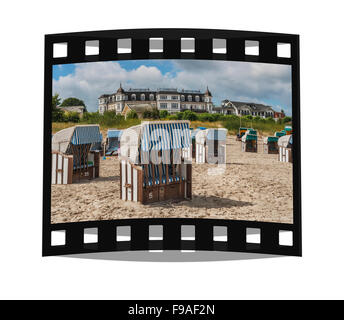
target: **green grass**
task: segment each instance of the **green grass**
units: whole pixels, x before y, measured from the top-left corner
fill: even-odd
[[[276,131],[280,131],[284,129],[285,125],[291,125],[290,121],[285,122],[281,120],[276,122],[272,119],[265,119],[257,117],[251,118],[245,116],[241,117],[230,115],[227,116],[215,114],[198,114],[195,120],[196,121],[191,121],[191,127],[194,128],[200,127],[215,128],[219,128],[223,127],[228,130],[229,134],[234,135],[238,134],[239,127],[244,127],[256,129],[260,135],[273,135]],[[96,113],[88,113],[78,122],[52,122],[52,131],[53,133],[72,126],[80,124],[99,124],[101,130],[105,131],[110,128],[125,129],[140,124],[142,120],[140,119],[126,119],[122,116],[117,115],[113,112],[107,112],[103,115]],[[168,120],[174,118],[187,118],[188,114],[186,113],[181,113],[160,120]],[[196,116],[190,113],[191,114],[193,120]],[[142,119],[145,121],[154,119]]]

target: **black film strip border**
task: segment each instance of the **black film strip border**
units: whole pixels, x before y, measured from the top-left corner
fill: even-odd
[[[43,214],[43,256],[52,255],[131,250],[209,250],[245,252],[301,256],[301,172],[300,121],[300,86],[299,63],[299,35],[255,32],[202,29],[134,29],[129,30],[95,31],[63,34],[45,35],[45,41],[44,140],[44,149]],[[293,224],[285,224],[262,222],[227,220],[193,219],[138,219],[82,222],[58,224],[50,224],[51,188],[51,117],[52,69],[53,64],[60,64],[135,59],[196,59],[238,61],[254,62],[291,65],[292,73],[293,149]],[[131,241],[116,242],[116,226],[131,226]],[[228,231],[228,242],[213,241],[213,230],[214,226],[226,226]],[[66,235],[65,246],[51,246],[51,231],[64,230]],[[98,243],[84,244],[83,238],[85,228],[98,228]],[[259,244],[246,243],[246,228],[260,229],[261,240]],[[279,234],[280,230],[293,231],[293,246],[279,246]],[[53,43],[68,43],[67,57],[53,58]],[[149,240],[149,225],[163,225],[163,240]],[[195,225],[195,240],[181,240],[181,225]],[[291,58],[277,58],[277,43],[289,43],[291,47]],[[259,56],[245,55],[245,41],[259,41]],[[127,39],[131,38],[131,53],[117,53],[117,39]],[[163,38],[163,52],[149,52],[149,38]],[[194,38],[195,52],[191,53],[181,52],[181,38]],[[99,40],[99,55],[85,55],[86,41]],[[213,53],[213,39],[226,39],[226,54]]]

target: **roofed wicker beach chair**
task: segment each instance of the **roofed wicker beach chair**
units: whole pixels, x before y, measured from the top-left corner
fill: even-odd
[[[110,128],[107,132],[106,146],[105,155],[108,156],[114,155],[118,155],[120,147],[120,138],[123,132],[123,130],[111,129]]]
[[[226,160],[226,145],[227,129],[223,128],[212,128],[202,131],[198,131],[196,135],[196,163],[203,163],[207,162],[216,164],[214,163],[224,164]]]
[[[190,124],[189,121],[179,120],[174,121],[151,121],[143,122],[139,125],[124,130],[121,137],[120,160],[120,196],[122,200],[138,202],[144,204],[168,200],[174,200],[191,199],[192,195],[192,168],[191,159],[184,159],[185,154],[191,154],[187,150],[191,148]]]
[[[265,137],[263,141],[263,152],[266,154],[278,154],[279,150],[278,149],[278,139],[280,138],[273,136],[268,136],[270,137]]]
[[[292,133],[292,127],[290,126],[285,126],[284,132],[285,130],[286,134],[287,135],[291,135]]]
[[[258,139],[257,132],[257,131],[252,129],[248,129],[242,137],[241,139],[242,143],[242,151],[245,152],[257,152]]]
[[[240,127],[236,138],[236,141],[241,141],[242,136],[243,136],[248,129],[245,127]]]
[[[293,162],[292,157],[292,152],[293,136],[291,135],[286,135],[284,136],[283,136],[278,139],[279,155],[279,161],[284,162]]]
[[[91,150],[92,145],[103,142],[98,125],[77,125],[60,131],[55,134],[52,139],[52,184],[65,184],[75,182],[84,179],[92,179],[99,176],[99,162],[100,150]]]

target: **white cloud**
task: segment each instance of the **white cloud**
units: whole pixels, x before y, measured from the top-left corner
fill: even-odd
[[[199,60],[172,60],[176,72],[163,74],[156,66],[145,66],[143,60],[141,66],[132,70],[126,70],[117,62],[103,62],[76,64],[75,73],[66,76],[62,76],[57,80],[53,80],[53,93],[59,93],[62,98],[73,96],[85,101],[89,111],[97,111],[98,98],[102,93],[115,93],[121,82],[124,89],[133,88],[146,88],[155,89],[159,87],[169,87],[189,89],[199,89],[204,91],[207,84],[217,103],[224,99],[230,99],[236,101],[258,102],[273,105],[278,110],[282,108],[291,115],[291,66],[254,63]]]

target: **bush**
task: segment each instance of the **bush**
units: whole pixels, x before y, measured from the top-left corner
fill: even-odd
[[[252,120],[253,118],[253,116],[251,115],[246,115],[242,116],[242,119],[247,120]]]
[[[80,122],[80,118],[78,113],[76,112],[71,112],[67,114],[65,114],[65,122],[72,122],[76,123]]]
[[[152,114],[150,110],[145,110],[143,113],[143,118],[148,119],[152,118]]]
[[[187,110],[181,113],[182,115],[182,119],[184,120],[195,121],[197,120],[197,116],[196,113],[193,112],[189,110]]]
[[[151,112],[151,118],[154,119],[160,119],[160,113],[158,109],[157,108],[153,108],[153,110]]]
[[[183,116],[184,112],[179,112],[177,113],[176,114],[177,120],[182,120],[183,118]]]
[[[127,117],[125,118],[130,119],[138,119],[138,115],[137,115],[136,111],[131,110],[127,115]]]
[[[282,119],[283,123],[287,123],[292,121],[292,118],[288,116],[287,116]]]
[[[55,108],[52,112],[52,122],[65,122],[64,112],[61,110],[59,110]]]
[[[163,119],[168,118],[169,114],[167,110],[161,110],[160,113],[160,118],[162,118]]]

